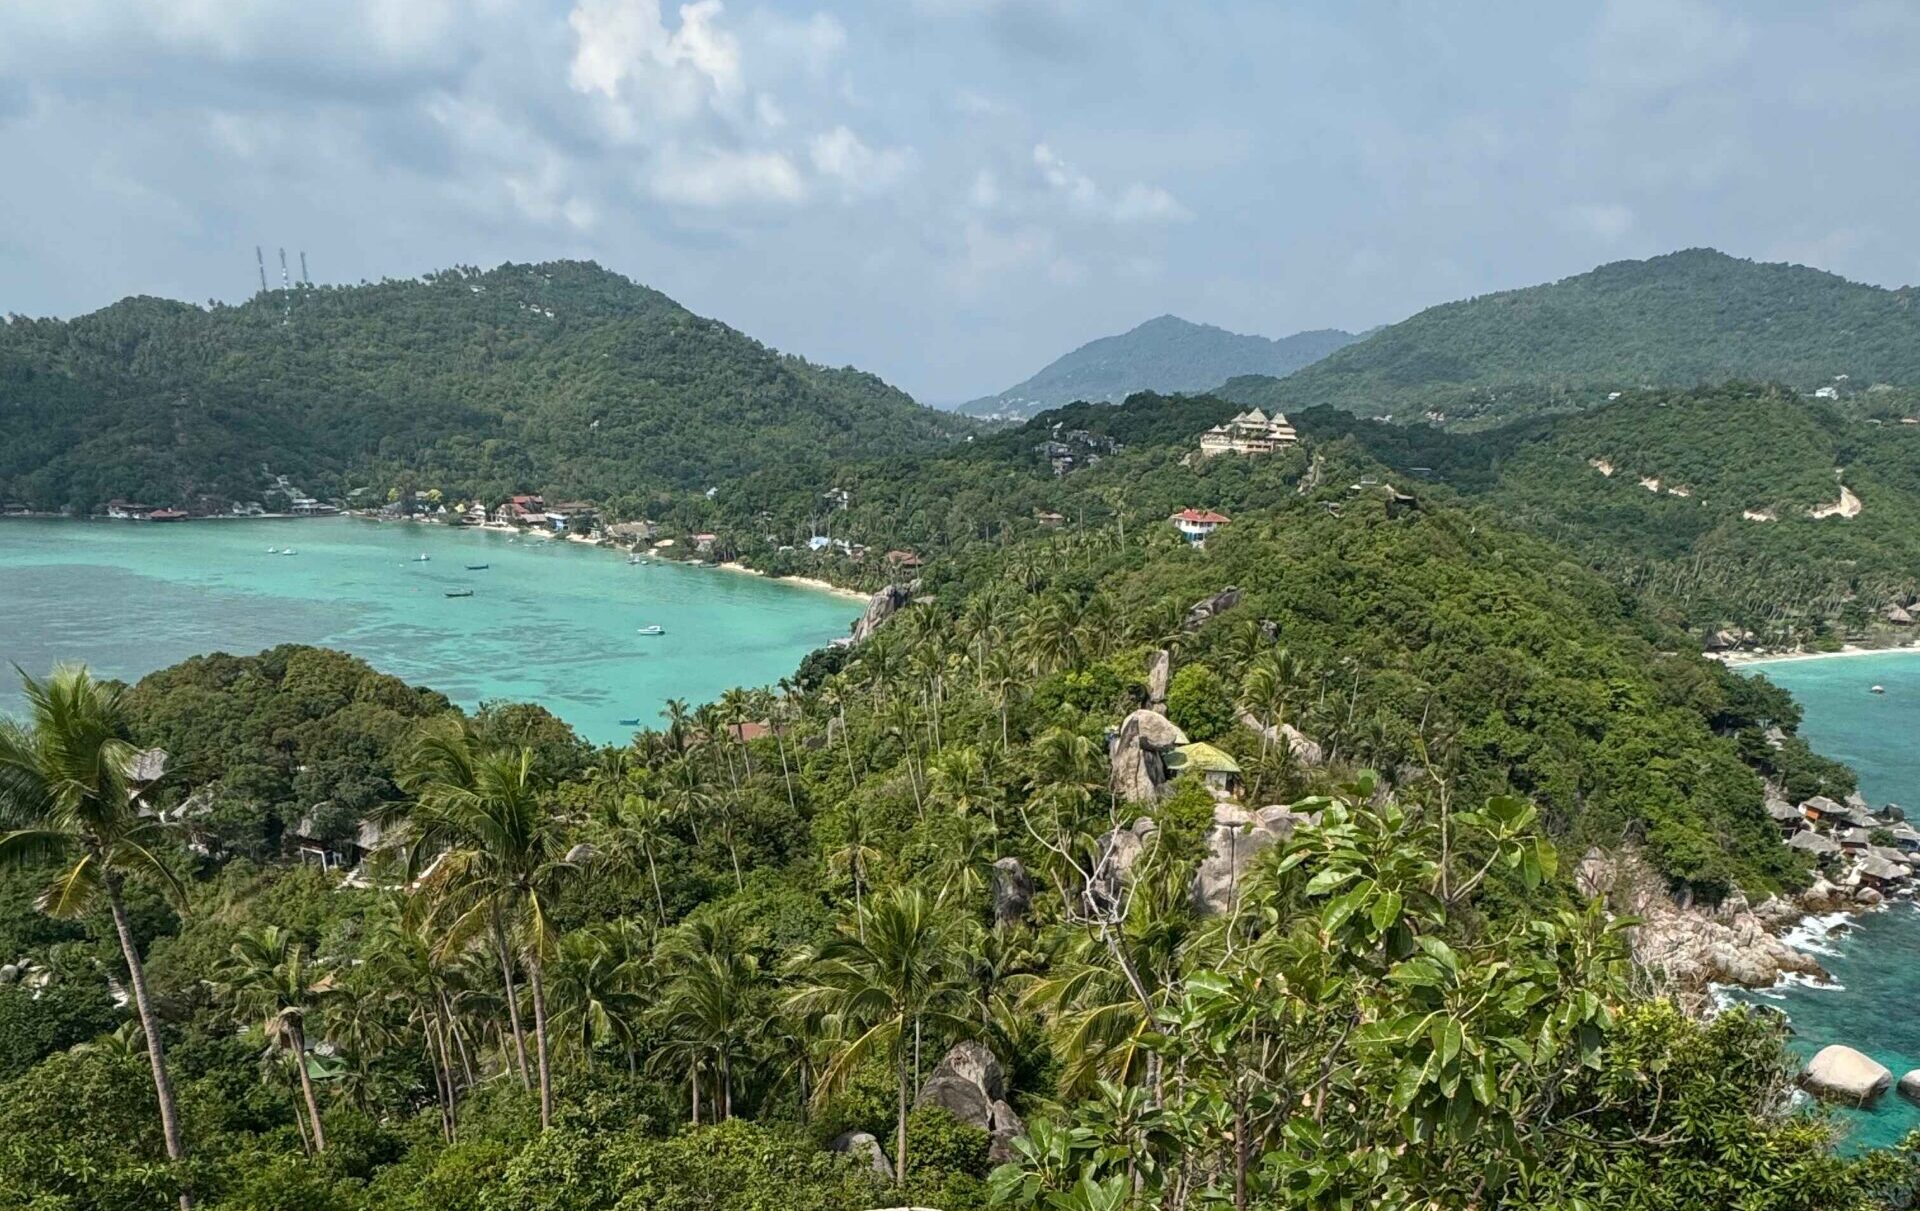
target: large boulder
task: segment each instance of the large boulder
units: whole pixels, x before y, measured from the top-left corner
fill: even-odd
[[[1033,880],[1017,857],[1007,856],[993,863],[992,885],[994,918],[996,925],[1011,925],[1024,917],[1030,905],[1034,891]]]
[[[1091,908],[1098,912],[1104,913],[1117,907],[1131,870],[1157,826],[1150,817],[1140,817],[1129,827],[1119,828],[1101,835],[1096,843],[1097,860],[1087,889]]]
[[[1025,1132],[1024,1124],[1006,1100],[1007,1090],[1004,1068],[986,1045],[970,1040],[952,1046],[917,1094],[915,1107],[936,1106],[946,1110],[958,1120],[990,1133],[990,1159],[1001,1164],[1012,1157],[1011,1142]]]
[[[1275,727],[1269,727],[1250,712],[1241,712],[1238,717],[1241,724],[1259,735],[1264,736],[1270,744],[1284,744],[1296,761],[1305,766],[1318,766],[1324,762],[1324,752],[1321,746],[1291,724],[1282,723]]]
[[[1212,823],[1206,835],[1207,852],[1193,876],[1192,893],[1195,908],[1204,915],[1227,915],[1239,906],[1240,886],[1256,854],[1275,842],[1289,839],[1302,818],[1283,806],[1275,805],[1252,811],[1225,803],[1214,807]]]
[[[1109,740],[1110,786],[1116,797],[1127,802],[1142,803],[1156,800],[1167,779],[1163,753],[1188,742],[1184,732],[1163,715],[1154,711],[1142,709],[1131,712]]]
[[[912,602],[920,584],[917,580],[904,585],[891,585],[877,591],[870,597],[862,617],[855,622],[852,633],[852,642],[858,644],[868,639],[893,615]]]
[[[1148,703],[1157,708],[1164,706],[1170,682],[1171,666],[1171,653],[1166,649],[1158,649],[1149,657],[1147,672]]]
[[[1801,1075],[1801,1083],[1814,1095],[1828,1100],[1863,1106],[1872,1102],[1891,1085],[1893,1075],[1887,1068],[1860,1052],[1844,1045],[1835,1044],[1824,1048],[1809,1061]]]
[[[869,1165],[874,1173],[885,1181],[891,1183],[894,1176],[893,1168],[882,1146],[874,1136],[868,1133],[849,1131],[835,1138],[828,1147],[833,1151],[852,1155]]]
[[[1234,586],[1230,586],[1190,606],[1182,622],[1182,629],[1194,632],[1215,616],[1239,604],[1243,596],[1242,590]]]
[[[1920,1103],[1920,1069],[1915,1069],[1905,1074],[1898,1083],[1898,1092],[1911,1101]]]

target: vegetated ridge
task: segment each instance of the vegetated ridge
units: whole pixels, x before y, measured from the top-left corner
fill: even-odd
[[[1534,413],[1576,410],[1602,401],[1613,391],[1650,386],[1694,386],[1733,380],[1776,381],[1806,392],[1842,381],[1920,385],[1920,317],[1914,288],[1882,289],[1804,266],[1743,260],[1709,249],[1691,249],[1645,260],[1616,262],[1556,282],[1451,302],[1424,310],[1283,379],[1240,379],[1227,383],[1220,393],[1238,401],[1295,410],[1321,404],[1398,420],[1432,417],[1450,425],[1483,425]]]

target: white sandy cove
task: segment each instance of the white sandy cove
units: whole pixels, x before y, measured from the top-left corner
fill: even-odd
[[[1794,652],[1784,653],[1750,652],[1708,653],[1709,658],[1720,660],[1731,666],[1796,662],[1844,657],[1883,655],[1920,651],[1920,641],[1909,641],[1903,644],[1886,647],[1872,647],[1848,644],[1833,652]]]

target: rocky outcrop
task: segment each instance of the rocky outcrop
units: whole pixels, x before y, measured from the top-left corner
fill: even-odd
[[[1242,712],[1238,717],[1241,724],[1266,738],[1269,743],[1286,745],[1295,760],[1305,766],[1318,766],[1324,762],[1324,753],[1322,747],[1290,724],[1282,723],[1275,727],[1269,727],[1249,712]]]
[[[1171,653],[1166,649],[1158,649],[1149,657],[1146,679],[1149,705],[1157,709],[1164,706],[1170,682],[1171,666]]]
[[[1011,925],[1023,919],[1030,906],[1034,890],[1033,880],[1017,857],[1008,856],[998,859],[992,866],[992,899],[995,924],[1001,926]]]
[[[1716,911],[1677,903],[1668,893],[1664,880],[1635,854],[1605,855],[1596,850],[1586,854],[1576,872],[1576,884],[1585,895],[1604,897],[1613,911],[1641,919],[1630,935],[1635,961],[1681,993],[1700,993],[1713,982],[1760,989],[1775,984],[1784,973],[1796,973],[1823,981],[1828,977],[1813,956],[1794,950],[1771,932],[1799,915],[1796,907],[1766,904],[1764,914],[1748,906],[1743,896],[1731,898]]]
[[[894,1176],[893,1168],[882,1146],[874,1136],[865,1132],[846,1132],[834,1139],[829,1146],[832,1151],[849,1154],[869,1165],[874,1173],[884,1181],[891,1183]]]
[[[862,617],[855,622],[852,633],[852,642],[858,644],[867,640],[893,615],[912,602],[920,586],[919,580],[903,585],[891,585],[877,591],[870,597]]]
[[[1119,828],[1101,835],[1096,843],[1098,855],[1087,892],[1091,908],[1102,913],[1117,907],[1132,867],[1157,829],[1157,824],[1149,817],[1142,816],[1129,827]]]
[[[1872,1102],[1891,1085],[1893,1075],[1887,1068],[1857,1050],[1838,1044],[1825,1047],[1809,1061],[1801,1075],[1801,1083],[1810,1093],[1827,1100],[1863,1106]]]
[[[1284,806],[1268,806],[1253,812],[1223,803],[1213,808],[1213,820],[1206,836],[1207,853],[1199,865],[1193,878],[1192,891],[1195,908],[1204,915],[1228,915],[1240,905],[1240,886],[1255,855],[1273,843],[1289,839],[1305,817],[1297,816]]]
[[[1012,1159],[1011,1141],[1025,1134],[1024,1123],[1006,1100],[1008,1091],[1004,1068],[986,1045],[969,1040],[953,1046],[918,1092],[915,1107],[937,1106],[948,1111],[958,1120],[990,1133],[989,1159],[1000,1164]]]
[[[1163,753],[1187,742],[1186,734],[1163,715],[1145,709],[1132,712],[1113,734],[1109,742],[1110,786],[1115,796],[1124,802],[1143,803],[1155,800],[1167,779]]]
[[[1243,596],[1242,590],[1235,586],[1230,586],[1217,593],[1194,604],[1188,609],[1182,624],[1182,630],[1195,631],[1215,616],[1239,604]]]
[[[1920,1104],[1920,1069],[1915,1069],[1905,1074],[1900,1080],[1897,1087],[1900,1094],[1909,1100]]]

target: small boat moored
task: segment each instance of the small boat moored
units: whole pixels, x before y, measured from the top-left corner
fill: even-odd
[[[644,636],[657,636],[665,634],[664,627],[658,624],[651,624],[637,628],[637,633]]]
[[[628,719],[621,719],[617,721],[620,726],[627,727],[636,727],[640,726],[640,718],[630,718]]]
[[[473,590],[468,589],[464,590],[451,590],[445,591],[444,596],[450,598],[468,598],[474,596]]]
[[[484,563],[479,564],[471,564],[465,565],[466,570],[472,571],[487,570],[490,568],[490,564]]]
[[[1870,693],[1877,694],[1883,694],[1886,692],[1884,686],[1877,684],[1870,686]]]

